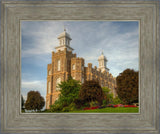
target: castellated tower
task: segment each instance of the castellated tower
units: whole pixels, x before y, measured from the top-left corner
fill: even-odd
[[[68,79],[71,73],[71,59],[75,57],[77,55],[73,54],[72,55],[73,48],[70,47],[70,43],[71,39],[69,34],[68,34],[65,29],[63,33],[62,33],[58,36],[59,42],[59,46],[56,47],[56,52],[52,52],[52,63],[50,64],[48,64],[47,71],[47,87],[46,104],[46,109],[49,109],[49,105],[53,104],[58,98],[60,92],[59,91],[58,84],[62,81],[64,81]]]
[[[116,79],[109,72],[109,70],[106,66],[107,58],[103,55],[101,55],[98,60],[99,62],[99,66],[98,70],[97,67],[92,68],[92,64],[90,62],[86,68],[85,65],[85,61],[83,58],[77,57],[76,54],[71,53],[74,49],[70,46],[71,39],[72,40],[69,34],[68,34],[65,29],[58,37],[59,42],[59,46],[55,47],[56,51],[57,52],[52,52],[52,60],[51,64],[48,64],[47,69],[47,86],[46,105],[46,109],[47,109],[51,108],[49,106],[53,104],[58,98],[60,93],[60,89],[58,88],[58,84],[62,81],[66,81],[71,75],[73,79],[78,80],[82,83],[86,80],[98,80],[101,86],[105,86],[109,87],[116,97],[116,93],[115,89],[116,85]]]
[[[99,55],[98,62],[99,62],[99,66],[98,70],[102,72],[107,71],[108,73],[109,69],[105,66],[107,66],[107,58],[103,55],[103,51],[100,57]]]

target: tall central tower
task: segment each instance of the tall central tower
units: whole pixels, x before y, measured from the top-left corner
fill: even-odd
[[[74,49],[70,47],[70,41],[72,40],[70,36],[66,31],[66,29],[63,30],[65,31],[61,33],[58,37],[59,42],[59,46],[55,47],[57,53],[59,50],[62,51],[66,48],[69,52],[70,51],[74,50]]]
[[[53,104],[58,98],[60,93],[60,88],[59,90],[58,84],[62,82],[60,81],[66,81],[71,75],[71,58],[75,57],[77,55],[73,54],[72,55],[73,48],[70,47],[70,41],[72,40],[70,36],[66,31],[64,28],[64,32],[63,32],[58,36],[59,44],[56,48],[55,46],[56,52],[52,52],[52,60],[51,64],[48,64],[47,71],[47,87],[46,104],[46,108],[49,109],[49,105]]]

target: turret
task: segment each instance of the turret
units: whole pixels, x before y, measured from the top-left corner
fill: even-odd
[[[103,52],[102,52],[98,59],[99,65],[98,71],[99,70],[102,72],[106,71],[107,72],[110,70],[106,67],[107,59],[103,54]]]
[[[58,37],[59,42],[59,46],[55,47],[55,48],[58,53],[59,50],[62,51],[65,49],[67,49],[67,51],[73,51],[74,49],[70,47],[70,41],[72,40],[70,36],[66,31],[66,29],[63,30],[65,31],[61,33]]]

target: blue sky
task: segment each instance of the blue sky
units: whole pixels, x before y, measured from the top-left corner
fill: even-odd
[[[22,78],[21,87],[21,91],[25,99],[28,91],[33,90],[39,90],[41,94],[45,99],[46,93],[47,64],[51,63],[51,52],[56,50],[54,48],[59,45],[57,38],[59,34],[63,32],[65,26],[67,31],[70,35],[72,39],[71,43],[71,47],[74,49],[73,53],[77,53],[77,57],[83,57],[85,60],[85,67],[88,63],[92,63],[93,65],[98,67],[98,58],[103,50],[104,55],[108,58],[107,67],[111,70],[109,71],[114,77],[118,76],[121,72],[127,68],[132,68],[130,69],[138,70],[139,33],[139,25],[137,21],[114,21],[116,22],[110,21],[21,21],[21,43],[22,47],[21,58],[21,72]]]

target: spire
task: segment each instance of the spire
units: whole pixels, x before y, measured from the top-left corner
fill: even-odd
[[[103,55],[103,51],[102,49],[101,55]]]
[[[64,30],[58,37],[59,42],[59,46],[56,47],[56,51],[61,50],[61,51],[65,49],[66,48],[68,48],[66,49],[71,51],[74,49],[70,47],[70,41],[72,40],[70,36],[66,31],[66,29],[64,25]]]
[[[66,33],[66,28],[64,24],[64,30]]]

